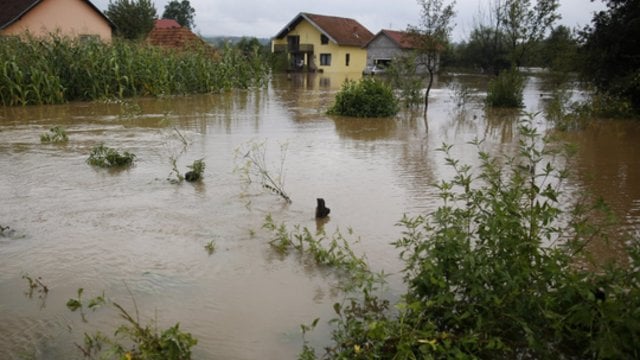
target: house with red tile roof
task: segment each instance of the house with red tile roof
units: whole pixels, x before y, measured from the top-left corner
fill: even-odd
[[[366,45],[367,53],[367,67],[374,66],[381,68],[389,66],[397,57],[412,54],[418,48],[416,39],[411,36],[408,32],[395,30],[383,29],[376,34]],[[424,71],[423,66],[419,66],[418,71]]]
[[[212,47],[202,39],[187,28],[180,25],[176,20],[170,19],[160,19],[155,21],[154,27],[150,33],[147,36],[146,40],[149,44],[169,49],[186,49],[194,47],[199,47],[206,46],[207,48]]]
[[[37,37],[44,37],[54,33],[72,38],[98,38],[106,42],[110,42],[112,38],[113,24],[105,15],[88,0],[0,0],[0,36],[20,36],[26,34]]]
[[[373,38],[373,34],[364,26],[354,19],[341,17],[320,15],[302,12],[295,17],[272,39],[272,52],[285,54],[289,61],[291,69],[326,72],[361,72],[366,64],[367,54],[364,46]]]

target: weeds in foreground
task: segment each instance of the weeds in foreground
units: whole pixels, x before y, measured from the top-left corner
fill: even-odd
[[[266,142],[261,143],[252,141],[236,149],[235,156],[236,162],[241,161],[242,165],[236,165],[234,172],[239,173],[244,180],[247,186],[257,182],[264,188],[283,198],[288,203],[292,203],[291,199],[284,189],[284,182],[285,178],[284,167],[288,145],[286,143],[280,145],[280,163],[276,173],[272,173],[266,159]]]
[[[329,238],[323,231],[314,236],[308,228],[297,226],[290,232],[284,223],[276,224],[271,215],[267,215],[262,227],[272,233],[272,239],[268,242],[279,254],[288,255],[291,251],[295,251],[301,256],[307,256],[320,266],[325,266],[339,271],[341,281],[341,289],[346,292],[365,286],[371,291],[379,288],[385,283],[385,273],[372,273],[364,256],[356,256],[348,240],[338,230]]]
[[[101,306],[109,303],[114,307],[118,314],[125,322],[116,329],[113,338],[99,332],[92,334],[84,333],[84,344],[75,344],[85,358],[94,359],[114,358],[123,359],[152,359],[185,360],[191,358],[191,348],[197,344],[197,339],[193,338],[191,334],[181,331],[178,323],[168,329],[160,331],[155,327],[141,325],[136,304],[134,298],[135,317],[130,314],[124,307],[113,301],[109,301],[102,295],[87,301],[82,299],[83,289],[78,289],[78,298],[68,300],[67,307],[72,311],[80,310],[83,321],[86,321],[84,310],[86,308],[94,310]]]
[[[121,154],[118,150],[104,146],[102,143],[101,145],[94,146],[87,161],[91,165],[104,168],[123,167],[131,166],[135,160],[135,155],[126,151]]]
[[[401,238],[394,243],[405,265],[403,272],[407,291],[394,306],[363,288],[359,297],[342,306],[333,306],[338,318],[333,320],[332,343],[326,348],[325,359],[406,359],[465,358],[499,359],[510,358],[590,358],[594,359],[639,358],[640,351],[636,345],[640,334],[640,271],[640,242],[636,240],[628,247],[629,265],[608,264],[597,271],[579,265],[589,260],[586,243],[606,236],[607,209],[599,202],[578,202],[572,206],[566,202],[561,189],[569,174],[565,169],[557,167],[560,147],[545,142],[532,126],[533,116],[527,116],[519,128],[519,148],[515,155],[492,157],[480,149],[478,141],[480,166],[474,167],[462,164],[450,156],[450,145],[441,149],[455,174],[451,180],[444,180],[436,185],[443,205],[431,213],[414,217],[404,217],[399,224],[404,230]],[[316,358],[304,342],[301,357]]]
[[[45,133],[40,136],[41,143],[64,143],[68,142],[68,136],[64,128],[57,126],[49,129],[49,132]]]
[[[21,277],[28,282],[28,289],[25,293],[26,296],[31,299],[33,295],[34,290],[37,290],[38,294],[41,299],[45,297],[49,293],[49,289],[42,281],[42,277],[32,277],[27,274],[25,274]]]
[[[208,242],[204,247],[208,254],[211,255],[215,252],[216,248],[216,245],[214,240],[212,240]]]

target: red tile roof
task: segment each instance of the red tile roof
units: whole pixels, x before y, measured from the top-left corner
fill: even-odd
[[[166,28],[180,28],[181,26],[176,20],[172,19],[160,19],[155,21],[154,27],[163,29]]]
[[[174,20],[170,19],[162,19],[160,20],[156,20],[153,30],[147,35],[147,42],[152,45],[176,49],[182,49],[191,46],[196,46],[207,45],[205,41],[189,30],[188,28],[182,27]]]
[[[300,13],[282,30],[275,36],[281,40],[303,20],[305,20],[312,24],[317,29],[338,45],[354,46],[358,46],[362,47],[366,44],[373,38],[373,34],[365,27],[355,20],[350,18],[337,17],[306,13]]]
[[[376,36],[377,37],[382,34],[386,35],[389,38],[393,41],[402,49],[408,49],[408,50],[416,48],[415,41],[406,31],[400,31],[384,29],[379,32]]]

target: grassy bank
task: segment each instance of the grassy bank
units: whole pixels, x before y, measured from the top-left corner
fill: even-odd
[[[193,94],[218,92],[232,88],[244,88],[259,84],[266,78],[267,66],[259,60],[245,57],[235,49],[224,49],[216,53],[210,48],[197,48],[187,51],[171,51],[143,44],[117,40],[110,44],[94,41],[76,41],[52,35],[46,39],[36,39],[0,38],[0,104],[6,106],[40,104],[54,104],[78,100],[88,101],[115,97],[120,98],[136,96],[157,96],[179,94]]]

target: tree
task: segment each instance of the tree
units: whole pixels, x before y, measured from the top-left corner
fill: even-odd
[[[504,9],[500,11],[504,16],[504,21],[502,21],[507,42],[509,45],[510,58],[511,66],[520,66],[532,45],[542,40],[548,30],[560,16],[557,12],[559,5],[559,0],[537,0],[533,8],[530,0],[506,0],[504,3]]]
[[[640,111],[640,3],[636,0],[607,0],[608,9],[595,14],[592,20],[592,24],[582,31],[581,38],[583,44],[581,52],[584,63],[581,71],[586,79],[590,80],[599,91],[621,98],[629,99],[636,111]]]
[[[173,19],[177,21],[181,26],[191,29],[195,26],[194,22],[195,10],[190,4],[189,0],[184,0],[180,1],[176,0],[171,0],[165,7],[162,17],[168,19]]]
[[[116,34],[121,37],[131,40],[139,40],[144,38],[154,28],[154,22],[157,17],[156,9],[150,0],[116,0],[113,2],[110,0],[107,11],[104,14],[112,21],[116,28]]]
[[[543,44],[541,57],[542,65],[553,70],[561,72],[568,72],[574,70],[577,56],[578,43],[571,31],[568,27],[560,25],[553,29],[550,35],[544,40]]]
[[[408,31],[416,49],[417,56],[416,65],[423,66],[426,70],[429,78],[424,100],[424,117],[427,118],[428,102],[429,95],[438,66],[439,53],[446,48],[452,28],[451,22],[454,15],[453,8],[455,1],[445,6],[442,0],[417,0],[421,9],[421,17],[419,26],[410,26]]]

